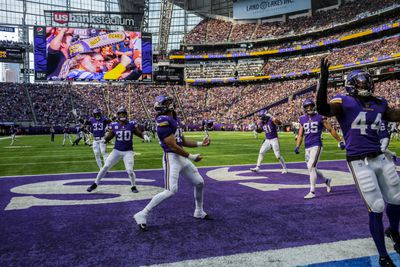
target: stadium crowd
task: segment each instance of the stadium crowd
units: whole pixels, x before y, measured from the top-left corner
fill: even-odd
[[[29,46],[31,48],[33,47],[32,44],[26,43],[28,42],[23,42],[7,40],[0,40],[0,45],[1,47],[12,48],[26,48],[26,46]]]
[[[215,43],[228,41],[253,40],[267,38],[273,38],[277,36],[299,34],[324,29],[331,28],[335,26],[346,22],[362,18],[377,11],[398,3],[398,1],[388,0],[377,1],[371,0],[363,1],[345,1],[343,5],[338,9],[317,11],[312,17],[304,16],[291,19],[287,22],[266,22],[261,24],[251,23],[242,23],[240,24],[222,20],[208,19],[204,20],[191,30],[185,38],[185,43],[190,44]],[[360,10],[364,12],[360,17]]]
[[[331,50],[320,53],[290,57],[286,57],[277,59],[272,58],[265,62],[263,67],[262,59],[258,58],[224,61],[213,62],[203,61],[190,61],[186,66],[186,71],[185,76],[187,79],[202,78],[213,78],[234,77],[234,71],[238,71],[239,76],[246,76],[263,74],[266,75],[277,75],[295,72],[308,71],[319,67],[319,61],[322,55],[328,55],[329,59],[333,66],[341,64],[353,63],[364,60],[373,59],[373,57],[393,55],[400,52],[399,40],[400,35],[390,37],[342,48],[332,48]]]
[[[158,94],[176,95],[180,100],[177,107],[185,124],[192,125],[200,125],[204,118],[213,119],[219,124],[232,125],[236,124],[240,128],[250,124],[255,117],[242,118],[262,108],[282,100],[282,103],[270,109],[271,113],[280,118],[287,126],[296,120],[303,113],[302,104],[305,98],[314,96],[314,92],[302,94],[303,91],[316,83],[316,79],[303,79],[254,84],[226,85],[208,87],[204,86],[188,87],[177,85],[133,85],[77,84],[73,85],[63,84],[32,84],[24,85],[20,84],[0,83],[0,101],[5,104],[0,107],[0,121],[7,121],[12,122],[19,121],[33,121],[32,108],[39,125],[62,125],[68,122],[74,123],[78,118],[90,115],[93,109],[97,107],[101,109],[105,115],[112,117],[116,109],[121,106],[125,106],[129,112],[130,118],[143,122],[147,117],[154,118],[155,114],[153,109],[154,99]],[[400,79],[380,81],[375,84],[375,95],[385,97],[391,106],[400,106]],[[339,92],[344,93],[343,88],[330,88],[330,97]],[[292,97],[296,93],[301,96]]]

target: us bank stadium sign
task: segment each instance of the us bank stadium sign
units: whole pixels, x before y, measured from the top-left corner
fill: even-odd
[[[76,25],[84,26],[103,25],[124,26],[128,26],[139,29],[142,19],[144,11],[139,9],[138,12],[101,12],[67,11],[45,11],[46,24],[49,26],[78,26]]]

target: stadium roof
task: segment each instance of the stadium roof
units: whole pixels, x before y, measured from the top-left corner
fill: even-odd
[[[174,3],[182,8],[197,14],[203,17],[212,17],[216,15],[223,16],[231,18],[233,17],[233,4],[237,0],[175,0]],[[311,0],[313,9],[318,9],[329,6],[337,4],[341,0]]]

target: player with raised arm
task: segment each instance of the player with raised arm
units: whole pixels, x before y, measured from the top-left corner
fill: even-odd
[[[277,127],[282,124],[280,120],[274,117],[265,110],[261,110],[259,114],[261,122],[257,130],[260,134],[263,130],[265,133],[265,138],[260,149],[256,167],[254,168],[250,168],[251,171],[256,172],[260,172],[260,166],[263,160],[265,153],[272,148],[276,157],[279,161],[282,167],[282,175],[288,172],[285,162],[283,158],[280,153],[279,140],[278,138]]]
[[[158,205],[165,200],[177,193],[179,175],[181,174],[192,183],[194,187],[195,207],[194,217],[200,219],[211,219],[203,209],[203,201],[204,181],[202,177],[195,166],[190,160],[197,162],[203,158],[200,154],[190,154],[182,147],[190,147],[207,146],[211,143],[207,137],[201,142],[190,141],[184,138],[179,120],[176,113],[173,98],[167,96],[161,95],[156,97],[155,108],[157,115],[156,119],[157,127],[157,134],[160,141],[160,145],[164,152],[163,161],[165,187],[164,191],[154,196],[148,205],[142,210],[134,215],[135,220],[141,230],[145,231],[149,230],[146,225],[149,213]]]
[[[305,115],[300,116],[299,121],[300,128],[298,134],[296,147],[294,152],[299,155],[299,149],[302,143],[304,135],[305,151],[305,159],[310,177],[310,190],[308,194],[303,197],[306,199],[310,199],[315,198],[315,191],[317,176],[318,174],[323,178],[327,188],[327,193],[331,192],[331,178],[325,177],[322,173],[317,170],[317,165],[323,149],[322,146],[322,141],[321,137],[323,128],[327,129],[330,133],[339,143],[339,147],[344,150],[345,144],[340,138],[336,131],[332,128],[331,124],[327,120],[327,119],[316,112],[316,107],[315,102],[309,98],[303,102],[303,107]]]
[[[400,255],[400,237],[399,232],[400,210],[400,179],[397,173],[395,165],[382,153],[379,135],[379,131],[382,119],[389,121],[400,121],[400,109],[390,108],[384,98],[373,96],[374,89],[373,80],[369,73],[361,70],[353,71],[347,75],[345,86],[348,95],[337,94],[328,104],[327,99],[327,92],[330,62],[324,57],[321,61],[321,73],[317,95],[317,111],[322,115],[329,117],[335,116],[340,124],[345,140],[347,162],[359,192],[369,212],[369,226],[372,237],[379,253],[379,266],[395,266],[387,252],[384,239],[385,234],[391,238],[394,243],[394,248]],[[389,219],[389,228],[384,232],[383,213],[386,204],[386,213]]]
[[[135,121],[128,121],[128,114],[125,108],[119,108],[117,112],[117,122],[111,123],[109,129],[102,142],[106,143],[111,140],[114,136],[116,137],[114,149],[112,151],[108,156],[103,167],[101,169],[96,178],[94,183],[86,190],[90,192],[97,188],[99,184],[101,179],[105,176],[109,169],[113,167],[120,159],[122,159],[131,182],[131,191],[134,193],[138,193],[136,186],[136,178],[135,174],[133,170],[134,163],[133,144],[133,134],[143,139],[143,133],[138,129]]]

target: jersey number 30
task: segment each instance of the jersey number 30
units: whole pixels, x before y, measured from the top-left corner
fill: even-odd
[[[131,131],[116,131],[116,137],[117,135],[116,140],[119,141],[130,141],[131,139]]]
[[[365,135],[367,134],[366,131],[368,127],[368,126],[366,123],[366,116],[367,112],[360,112],[356,118],[354,120],[351,125],[351,128],[354,129],[359,129],[361,135]],[[370,128],[373,130],[379,130],[379,126],[380,128],[382,114],[378,112],[374,122],[370,125]]]

